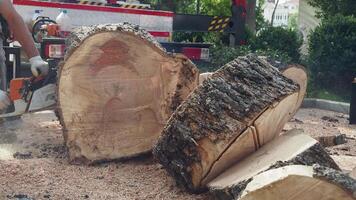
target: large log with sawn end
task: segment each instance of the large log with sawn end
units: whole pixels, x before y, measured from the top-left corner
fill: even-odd
[[[72,33],[67,43],[68,50],[59,72],[58,105],[59,118],[63,127],[65,141],[69,151],[69,158],[72,163],[89,163],[130,157],[151,151],[154,144],[171,114],[191,92],[197,87],[199,74],[197,69],[193,63],[183,56],[169,56],[150,34],[136,26],[125,23],[83,27]]]
[[[174,113],[164,129],[162,135],[154,149],[154,155],[159,161],[179,183],[194,192],[199,192],[210,181],[231,165],[257,150],[263,145],[279,135],[284,125],[294,114],[298,105],[300,87],[291,80],[282,75],[278,70],[266,62],[253,55],[249,55],[237,59],[227,64],[202,83]]]

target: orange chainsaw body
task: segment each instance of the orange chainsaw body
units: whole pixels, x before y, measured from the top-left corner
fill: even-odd
[[[10,100],[13,101],[20,99],[22,99],[23,95],[23,93],[22,92],[26,82],[30,81],[31,78],[15,78],[17,79],[12,79],[10,82]]]

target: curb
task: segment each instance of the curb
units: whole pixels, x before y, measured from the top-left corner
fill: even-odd
[[[346,103],[333,101],[320,99],[309,98],[305,98],[303,101],[301,108],[314,108],[331,111],[337,112],[345,114],[349,114],[350,110],[350,104]]]

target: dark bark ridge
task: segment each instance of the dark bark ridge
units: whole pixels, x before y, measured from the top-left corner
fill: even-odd
[[[298,92],[298,86],[291,80],[285,77],[275,68],[253,55],[249,55],[245,57],[240,57],[229,63],[215,73],[192,93],[188,99],[174,112],[163,131],[162,135],[154,149],[154,155],[159,161],[177,181],[179,184],[184,186],[191,191],[198,191],[191,181],[191,164],[201,162],[201,157],[197,149],[199,141],[204,138],[208,138],[213,143],[224,141],[227,144],[238,137],[261,113],[274,103],[295,92]]]
[[[315,178],[324,179],[335,184],[336,185],[338,185],[346,191],[351,194],[353,194],[353,197],[356,198],[356,180],[347,175],[340,171],[330,168],[318,164],[314,164],[313,167],[314,173],[313,175]]]
[[[286,161],[279,161],[272,165],[266,170],[257,173],[260,174],[269,170],[274,169],[280,168],[285,166],[294,165],[319,166],[319,169],[331,169],[328,171],[336,172],[340,169],[333,159],[329,156],[322,146],[318,143],[315,144],[308,149],[290,160]],[[230,186],[223,190],[220,189],[212,190],[212,192],[216,198],[221,199],[239,199],[247,185],[254,179],[252,177],[239,183],[235,185]],[[318,174],[322,174],[322,170],[319,170]],[[342,182],[340,178],[338,182]],[[350,185],[350,183],[347,184]]]

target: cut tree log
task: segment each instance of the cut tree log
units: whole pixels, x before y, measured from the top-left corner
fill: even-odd
[[[307,87],[308,78],[307,73],[304,67],[300,65],[296,64],[285,64],[281,65],[278,65],[278,70],[286,77],[292,80],[299,85],[300,88],[298,98],[297,106],[295,107],[296,109],[294,112],[295,114],[297,111],[300,107],[303,101],[304,97],[306,93]],[[212,76],[213,72],[208,72],[200,74],[199,84],[201,84],[207,79]],[[274,63],[266,60],[268,59],[261,57],[260,56],[261,60],[265,60],[268,64]]]
[[[227,197],[219,198],[217,199],[226,200],[232,199],[237,200],[284,200],[288,199],[299,200],[356,200],[356,180],[341,172],[330,168],[322,167],[319,165],[308,166],[302,165],[291,165],[266,171],[253,177],[246,187],[242,189],[236,197],[232,198]]]
[[[250,191],[245,187],[249,185],[256,175],[269,170],[290,165],[311,165],[316,164],[336,170],[341,170],[334,161],[317,141],[309,136],[302,134],[300,130],[291,130],[270,142],[253,154],[241,161],[231,167],[209,183],[208,186],[211,192],[219,199],[239,199],[242,195],[244,191]],[[287,186],[285,189],[280,190],[288,194],[289,189]],[[277,174],[276,177],[270,177],[271,179],[276,178],[278,181]],[[277,199],[289,199],[287,198],[274,198]]]
[[[277,61],[271,58],[263,56],[258,57],[275,67],[286,77],[292,80],[299,85],[300,89],[299,92],[299,96],[295,112],[296,113],[303,101],[304,97],[306,93],[307,87],[308,78],[306,70],[304,67],[298,64],[289,64],[282,62]]]
[[[83,27],[73,32],[68,40],[67,51],[64,62],[60,68],[58,94],[58,113],[63,129],[65,141],[69,151],[69,158],[72,163],[89,163],[130,157],[151,151],[152,148],[168,119],[172,113],[199,83],[199,72],[193,63],[184,56],[170,56],[164,50],[153,38],[150,34],[136,26],[125,23]]]
[[[299,99],[299,87],[291,80],[285,77],[274,67],[253,55],[249,55],[232,61],[216,72],[194,91],[184,103],[174,112],[153,151],[155,156],[159,161],[178,182],[193,192],[199,192],[211,180],[237,161],[254,152],[263,145],[279,135],[285,123],[289,121],[294,113]]]
[[[279,69],[285,77],[286,77],[292,80],[299,85],[300,88],[298,97],[298,101],[296,107],[295,106],[296,110],[293,112],[295,113],[297,112],[303,101],[304,97],[306,93],[307,87],[308,78],[307,73],[304,67],[300,65],[293,64],[291,65],[287,65],[286,67],[280,68]]]
[[[347,143],[347,138],[345,134],[341,134],[339,135],[323,136],[322,136],[316,138],[323,147],[327,147],[334,146]]]

